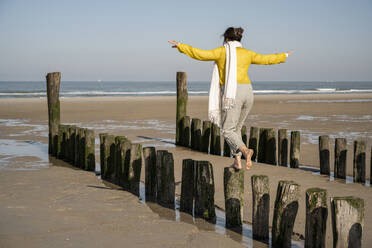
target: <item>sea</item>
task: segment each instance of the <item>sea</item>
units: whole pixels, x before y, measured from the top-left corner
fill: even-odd
[[[171,96],[176,95],[176,82],[172,81],[107,81],[97,80],[95,81],[61,81],[60,90],[60,97],[91,97],[124,96]],[[372,81],[307,81],[303,82],[295,81],[258,81],[252,83],[255,94],[260,94],[264,95],[271,94],[339,94],[362,93],[372,93]],[[33,98],[46,97],[46,81],[0,81],[0,98]],[[188,91],[189,95],[207,95],[209,91],[210,82],[202,81],[187,82]]]

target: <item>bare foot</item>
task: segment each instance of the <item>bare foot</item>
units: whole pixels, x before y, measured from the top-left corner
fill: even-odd
[[[251,149],[249,149],[245,146],[240,147],[239,149],[243,154],[246,159],[246,170],[249,170],[251,168],[252,164],[251,158],[253,154],[253,150]]]
[[[241,158],[241,156],[235,156],[234,160],[234,164],[230,167],[236,168],[234,169],[240,170],[242,169]]]

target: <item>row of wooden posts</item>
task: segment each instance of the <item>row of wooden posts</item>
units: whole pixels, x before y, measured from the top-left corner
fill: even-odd
[[[156,151],[154,147],[148,147],[142,148],[140,144],[133,144],[124,136],[115,136],[104,133],[100,135],[101,174],[102,178],[123,187],[138,196],[142,163],[142,149],[145,168],[145,188],[146,200],[155,201],[164,206],[174,208],[175,204],[175,184],[173,155],[167,151],[163,150]],[[94,131],[66,125],[60,125],[60,113],[58,96],[60,73],[52,73],[47,76],[49,126],[49,153],[54,156],[65,160],[79,168],[94,171],[95,166]],[[182,165],[182,175],[180,205],[180,210],[200,217],[214,223],[216,219],[214,200],[215,193],[213,167],[209,161],[195,161],[191,159],[184,159]],[[364,223],[364,200],[354,197],[332,197],[331,206],[334,247],[345,247],[351,245],[361,247],[362,234]],[[278,185],[274,209],[272,227],[272,247],[290,247],[294,223],[297,214],[300,186],[292,181],[280,181]],[[306,191],[306,214],[305,247],[324,247],[325,243],[327,211],[327,193],[324,189],[313,188]],[[241,229],[243,217],[244,172],[226,166],[224,170],[224,188],[226,219],[226,228]],[[269,216],[270,204],[269,181],[267,176],[259,175],[253,175],[251,179],[253,200],[252,220],[253,238],[267,242],[269,238]]]
[[[366,179],[366,149],[367,145],[365,140],[355,140],[353,144],[353,178],[354,182],[359,183],[365,183]],[[344,138],[335,138],[334,155],[334,178],[346,179],[347,165],[347,140]],[[320,174],[330,175],[330,140],[329,136],[325,135],[323,136],[319,136],[319,147],[320,169]],[[371,164],[370,179],[372,179],[372,147],[371,150]]]

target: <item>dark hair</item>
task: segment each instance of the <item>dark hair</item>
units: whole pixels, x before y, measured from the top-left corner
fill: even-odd
[[[224,37],[224,42],[228,41],[226,40],[233,41],[238,41],[240,42],[242,38],[242,35],[244,31],[241,27],[236,28],[232,27],[228,27],[230,28],[227,28],[223,35]]]

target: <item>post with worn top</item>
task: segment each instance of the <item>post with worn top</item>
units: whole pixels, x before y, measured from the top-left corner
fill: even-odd
[[[305,236],[305,248],[320,247],[325,247],[326,233],[326,227],[328,214],[327,199],[327,192],[325,189],[315,188],[311,188],[306,191],[306,213]]]
[[[108,181],[113,182],[115,179],[115,157],[116,153],[115,136],[111,135],[107,134],[109,135],[104,135],[104,140],[103,138],[104,144],[104,160],[103,165],[105,166],[102,171],[102,167],[101,169],[101,178]]]
[[[276,198],[275,202],[273,219],[272,230],[272,247],[282,247],[284,248],[291,247],[291,238],[293,231],[294,224],[298,209],[298,203],[300,188],[298,184],[292,181],[279,181],[278,185]]]
[[[231,151],[230,147],[227,142],[225,138],[224,140],[223,149],[223,155],[226,157],[231,157]]]
[[[187,110],[188,93],[187,90],[186,73],[184,72],[177,72],[177,100],[176,121],[176,145],[181,145],[180,142],[182,132],[181,131],[181,127],[182,123],[181,122],[184,116],[186,116]]]
[[[181,120],[180,129],[181,127],[180,134],[180,138],[179,145],[186,147],[190,147],[191,132],[190,117],[188,116],[184,116]]]
[[[300,132],[298,131],[292,131],[291,134],[290,154],[290,167],[293,168],[297,168],[299,167],[300,155],[300,143],[301,145],[300,136]]]
[[[201,146],[201,138],[202,128],[202,124],[201,120],[197,118],[193,118],[191,124],[191,148],[194,150],[199,151]]]
[[[69,147],[70,151],[70,161],[72,165],[75,165],[75,155],[76,157],[75,148],[75,143],[76,139],[77,127],[75,126],[71,126],[70,129],[70,143]]]
[[[236,229],[239,231],[241,231],[243,219],[243,212],[244,180],[244,170],[237,170],[231,167],[224,167],[224,196],[225,200],[226,224],[226,228]]]
[[[212,122],[211,139],[210,153],[216,155],[221,155],[221,144],[220,129],[217,124],[213,123]]]
[[[156,183],[157,185],[156,178],[156,152],[155,147],[146,147],[144,148],[143,149],[143,153],[145,168],[145,189],[146,201],[155,201],[156,199]]]
[[[329,145],[330,147],[329,140],[329,136],[325,135],[321,136],[319,136],[319,150],[320,168],[320,174],[329,175],[330,175],[330,150]]]
[[[279,129],[278,132],[278,164],[281,166],[287,167],[288,161],[288,142],[287,133],[287,129]]]
[[[207,161],[195,161],[196,165],[195,172],[196,170],[195,179],[196,184],[195,187],[195,204],[194,213],[196,217],[201,217],[210,222],[215,223],[216,221],[216,216],[214,202],[214,194],[215,190],[214,183],[213,167],[211,163]]]
[[[58,153],[58,126],[60,123],[60,107],[59,94],[60,86],[61,72],[53,72],[47,74],[46,79],[47,96],[48,110],[48,123],[49,129],[48,136],[49,138],[48,153],[56,157],[58,156],[57,151]]]
[[[142,148],[141,144],[131,144],[130,155],[130,159],[128,171],[128,186],[127,190],[132,193],[138,196],[139,196],[139,188],[141,171],[142,161]]]
[[[251,179],[252,189],[252,196],[253,200],[252,207],[252,223],[253,239],[262,241],[268,244],[269,240],[269,222],[270,200],[270,195],[269,180],[268,176],[262,175],[252,175]]]
[[[346,171],[347,151],[347,142],[345,138],[336,138],[335,143],[335,147],[334,166],[334,177],[337,178],[346,179]]]
[[[275,165],[277,164],[276,151],[276,134],[275,129],[271,128],[268,128],[267,131],[265,138],[266,138],[265,145],[265,150],[266,148],[265,155],[265,163]]]
[[[365,183],[366,171],[366,143],[363,139],[358,141],[354,141],[354,150],[353,169],[353,174],[354,182],[361,183]]]
[[[89,129],[85,129],[85,167],[84,169],[88,171],[95,171],[95,135],[94,131]]]
[[[264,163],[266,162],[266,149],[267,133],[268,129],[266,128],[261,128],[260,127],[259,132],[258,149],[257,162]]]
[[[172,153],[165,151],[157,151],[157,167],[160,178],[158,181],[159,189],[158,187],[157,195],[158,203],[163,206],[169,208],[174,209],[175,204],[174,200],[175,196],[175,189],[174,166],[174,162]],[[158,161],[161,164],[158,168]]]
[[[108,134],[106,133],[101,133],[99,134],[100,142],[100,168],[101,178],[104,179],[104,176],[107,165],[107,157],[108,155],[105,149],[105,139]],[[76,143],[75,146],[75,152],[77,152],[77,148]],[[75,157],[75,161],[77,160],[77,156]],[[77,155],[78,153],[76,153],[76,154]]]
[[[208,153],[209,151],[210,144],[211,128],[211,122],[209,121],[203,121],[202,139],[202,143],[201,152],[203,152]]]
[[[184,159],[182,165],[182,175],[181,190],[180,207],[180,211],[182,211],[188,213],[192,215],[193,211],[194,190],[195,188],[195,171],[194,160],[190,159]]]
[[[127,137],[123,136],[117,136],[116,138],[115,136],[116,150],[116,158],[115,163],[116,161],[115,172],[115,182],[120,186],[124,188],[128,188],[128,176],[129,166],[131,155],[131,142]]]
[[[252,149],[254,153],[253,154],[251,159],[252,161],[256,161],[257,159],[258,149],[259,133],[259,129],[256,127],[251,127],[250,130],[249,145],[249,149]]]
[[[59,125],[58,126],[58,134],[57,139],[58,137],[57,154],[57,158],[59,159],[63,159],[64,153],[63,155],[64,149],[64,141],[65,143],[63,136],[64,130],[64,126],[66,126],[61,124]]]
[[[345,197],[335,197],[331,198],[332,227],[333,229],[333,247],[337,248],[350,247],[362,247],[362,237],[364,226],[364,218],[365,214],[364,205],[364,200],[360,198],[351,196],[347,196]]]

